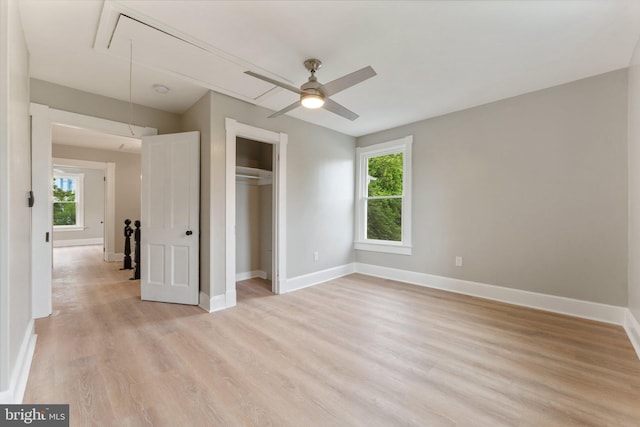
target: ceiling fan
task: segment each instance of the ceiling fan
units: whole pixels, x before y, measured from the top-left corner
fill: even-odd
[[[317,59],[309,59],[304,62],[305,67],[310,71],[311,75],[306,83],[303,84],[299,89],[290,85],[250,71],[244,73],[273,84],[293,92],[300,95],[300,100],[269,116],[271,118],[284,114],[296,108],[301,105],[307,108],[314,109],[323,107],[327,110],[352,121],[360,116],[329,98],[329,97],[338,93],[376,75],[376,72],[369,66],[336,79],[324,85],[318,82],[315,76],[316,71],[320,69],[322,65],[321,61]]]

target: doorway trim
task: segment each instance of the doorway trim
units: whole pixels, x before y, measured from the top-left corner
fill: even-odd
[[[286,277],[286,181],[287,148],[288,134],[270,131],[238,122],[234,119],[225,118],[226,136],[226,216],[225,223],[226,253],[225,274],[227,307],[235,306],[236,300],[236,218],[236,189],[235,185],[236,163],[236,138],[240,137],[274,145],[273,180],[273,272],[272,293],[279,294],[285,289]]]
[[[44,209],[32,209],[32,258],[39,262],[33,262],[31,267],[32,289],[32,315],[34,319],[49,316],[52,312],[52,239],[45,239],[45,232],[51,237],[53,229],[52,222],[51,192],[52,170],[52,139],[51,130],[53,124],[78,127],[115,135],[138,138],[144,136],[157,134],[157,129],[132,125],[125,123],[59,110],[41,104],[31,103],[30,112],[32,119],[32,152],[33,190],[37,199],[48,202],[40,205]],[[105,243],[108,239],[107,234],[108,227],[105,222]],[[115,186],[111,195],[115,197]],[[112,231],[110,239],[115,239]],[[115,176],[115,168],[111,173]],[[112,178],[112,185],[116,184]],[[110,228],[114,231],[114,224]]]

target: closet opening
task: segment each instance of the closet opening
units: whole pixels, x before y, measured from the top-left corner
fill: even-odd
[[[274,231],[275,227],[273,178],[274,152],[274,144],[266,143],[236,136],[236,263],[235,267],[236,277],[236,282],[245,281],[248,286],[264,288],[275,293],[273,272],[275,271],[274,244]]]

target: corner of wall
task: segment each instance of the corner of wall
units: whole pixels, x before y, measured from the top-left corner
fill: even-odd
[[[627,309],[625,312],[625,317],[623,326],[639,358],[640,358],[640,322],[635,317],[631,311]]]

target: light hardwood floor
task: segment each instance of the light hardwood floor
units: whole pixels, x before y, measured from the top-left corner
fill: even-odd
[[[640,363],[621,327],[533,310],[356,274],[282,296],[274,296],[260,279],[238,283],[238,306],[209,315],[197,307],[139,301],[139,282],[128,281],[132,272],[118,271],[119,264],[100,263],[100,248],[61,248],[55,249],[54,314],[36,322],[37,346],[25,398],[27,403],[69,403],[72,426],[385,426],[640,426]]]

